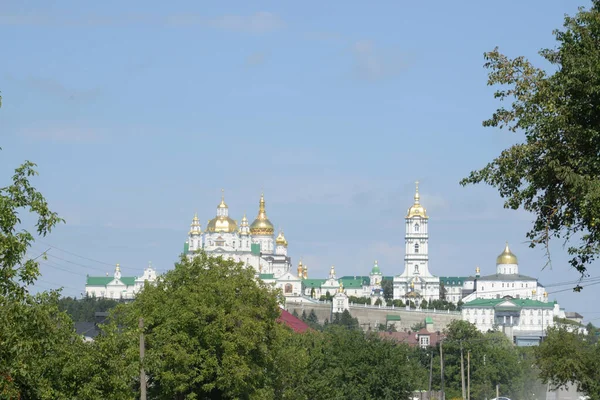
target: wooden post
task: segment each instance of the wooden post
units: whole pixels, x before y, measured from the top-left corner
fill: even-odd
[[[470,400],[470,349],[467,354],[467,400]]]
[[[461,366],[461,374],[462,394],[462,400],[466,400],[465,378],[464,369],[464,362],[463,345],[461,340],[460,344],[460,348]]]
[[[445,396],[444,389],[445,391],[444,382],[444,369],[443,348],[443,341],[440,341],[440,371],[441,376],[440,395],[440,400],[445,400]]]
[[[433,358],[433,349],[430,354],[430,362],[429,381],[429,385],[428,392],[429,392],[428,396],[428,400],[431,400],[432,382],[432,376]]]
[[[139,350],[140,354],[140,400],[147,400],[146,393],[146,376],[143,364],[145,353],[145,345],[143,328],[144,328],[143,318],[141,317],[139,318],[140,338],[140,346]]]

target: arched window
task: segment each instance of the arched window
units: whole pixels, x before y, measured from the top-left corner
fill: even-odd
[[[415,232],[419,232],[420,227],[418,223],[414,225],[414,228]]]
[[[419,253],[419,244],[417,243],[415,243],[414,247],[414,251],[415,253]]]
[[[284,291],[287,295],[287,293],[292,293],[292,284],[289,284],[289,283],[285,285],[285,287]]]

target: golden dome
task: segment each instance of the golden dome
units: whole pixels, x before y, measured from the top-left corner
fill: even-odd
[[[517,257],[513,254],[509,248],[508,244],[507,242],[504,250],[497,258],[496,263],[497,265],[502,264],[518,264],[518,262]]]
[[[300,261],[298,265],[297,272],[298,278],[302,278],[303,276],[303,268],[302,261]]]
[[[237,225],[236,221],[229,217],[219,216],[209,221],[206,228],[206,232],[219,232],[232,233],[237,230]]]
[[[426,214],[426,210],[420,203],[420,195],[418,190],[418,186],[419,182],[417,180],[416,185],[416,189],[414,199],[414,203],[408,210],[406,218],[411,218],[415,217],[428,218]]]
[[[281,231],[277,237],[276,240],[276,244],[278,245],[282,245],[286,247],[288,246],[288,243],[284,236],[283,232]]]
[[[274,232],[274,227],[267,217],[265,209],[265,205],[264,194],[261,194],[261,197],[259,205],[259,212],[257,217],[251,225],[250,228],[250,233],[253,235],[263,235],[272,236]]]

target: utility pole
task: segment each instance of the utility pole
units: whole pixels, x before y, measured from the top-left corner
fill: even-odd
[[[467,400],[470,400],[470,350],[468,350],[467,357]]]
[[[440,400],[445,400],[445,396],[444,377],[444,369],[443,348],[443,341],[444,340],[440,341],[440,367],[441,381],[440,390],[441,388],[440,396]]]
[[[428,390],[429,394],[429,400],[431,400],[432,381],[432,376],[433,358],[433,351],[431,351],[430,354],[430,362],[429,381],[429,386]]]
[[[462,393],[462,399],[465,400],[466,398],[465,380],[464,367],[464,363],[463,344],[461,339],[460,343],[460,347],[461,367],[461,373]]]
[[[139,348],[140,356],[140,400],[147,400],[146,393],[146,376],[143,364],[144,360],[145,352],[145,346],[144,333],[143,331],[144,327],[143,318],[141,317],[139,318],[140,340],[140,350]]]
[[[499,397],[499,384],[496,384],[496,399],[500,398]]]

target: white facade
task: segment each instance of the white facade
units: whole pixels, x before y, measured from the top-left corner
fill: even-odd
[[[503,332],[516,343],[523,346],[538,344],[548,328],[554,326],[554,319],[555,313],[558,308],[557,304],[528,299],[517,299],[507,296],[500,299],[476,299],[463,305],[462,314],[462,319],[473,324],[481,331],[497,330]]]
[[[258,274],[274,274],[276,278],[289,271],[291,261],[287,254],[287,241],[281,231],[275,240],[274,235],[274,227],[267,217],[264,195],[261,195],[258,215],[252,224],[248,225],[248,220],[244,214],[240,226],[229,216],[229,209],[222,196],[221,202],[217,207],[216,217],[208,221],[206,229],[203,233],[198,218],[194,216],[186,243],[184,252],[192,257],[195,252],[202,250],[211,256],[217,256],[243,263],[247,266],[254,268]]]
[[[144,271],[142,277],[123,277],[118,263],[112,277],[107,274],[103,277],[87,276],[85,288],[86,296],[101,298],[106,298],[118,300],[123,299],[133,299],[138,292],[144,287],[145,282],[151,283],[156,281],[157,277],[156,271],[149,265]]]
[[[473,288],[471,293],[464,297],[463,302],[468,302],[477,299],[498,299],[508,296],[517,299],[529,299],[543,302],[547,302],[547,293],[544,287],[534,278],[519,274],[518,259],[511,251],[507,243],[503,252],[497,257],[496,264],[496,274],[484,276],[480,276],[478,268],[475,278],[467,281]]]
[[[204,251],[208,256],[220,257],[243,263],[246,267],[254,269],[257,277],[276,288],[280,288],[286,297],[302,296],[301,279],[290,273],[291,259],[288,255],[288,243],[282,231],[274,238],[274,227],[267,216],[264,195],[261,195],[258,213],[256,219],[250,224],[245,214],[239,225],[229,214],[229,208],[225,202],[223,195],[214,218],[208,221],[205,231],[203,232],[197,215],[194,216],[183,252],[192,258],[196,252]]]
[[[428,218],[425,208],[420,203],[420,196],[417,183],[414,199],[414,203],[409,209],[405,221],[405,262],[403,273],[394,277],[393,284],[394,299],[400,299],[406,302],[413,301],[417,304],[424,300],[428,301],[439,299],[439,278],[431,274],[429,270],[428,245]]]

